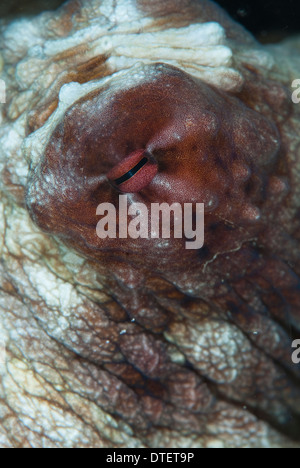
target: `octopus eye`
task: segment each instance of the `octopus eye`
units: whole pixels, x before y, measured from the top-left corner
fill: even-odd
[[[128,198],[129,203],[143,202],[150,212],[152,203],[204,203],[207,212],[206,225],[221,219],[237,226],[249,223],[256,233],[261,228],[260,215],[264,207],[265,188],[278,154],[280,143],[278,131],[274,124],[233,97],[226,95],[176,68],[162,64],[155,64],[139,69],[139,73],[128,72],[128,86],[123,78],[117,78],[107,87],[88,93],[77,101],[61,115],[50,136],[41,158],[28,181],[27,196],[27,207],[34,221],[45,230],[62,237],[64,241],[96,259],[109,260],[111,252],[118,252],[118,258],[134,252],[139,256],[143,239],[127,239],[126,244],[118,239],[100,239],[96,232],[98,221],[97,208],[100,203],[108,203],[119,209],[119,193],[136,194]],[[165,256],[166,265],[174,253],[178,254],[184,243],[175,241],[158,247]],[[149,265],[157,264],[156,249],[161,240],[152,240],[153,255],[149,255]],[[219,251],[220,240],[213,236],[209,242],[210,252]],[[276,197],[283,184],[274,179],[270,186]],[[230,231],[230,241],[235,242],[234,237]]]
[[[143,188],[147,187],[156,175],[158,170],[157,163],[149,152],[142,150],[136,150],[109,171],[107,178],[115,188],[117,188],[122,192],[132,193],[141,191]]]

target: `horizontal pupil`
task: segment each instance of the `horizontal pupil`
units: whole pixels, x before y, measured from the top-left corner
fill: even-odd
[[[114,182],[118,185],[119,185],[129,180],[148,162],[148,159],[145,157],[143,157],[136,166],[135,166],[122,176],[119,178],[114,180]]]

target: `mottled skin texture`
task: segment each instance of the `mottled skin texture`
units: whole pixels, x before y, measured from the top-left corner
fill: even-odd
[[[170,65],[156,64],[146,66],[144,82],[116,92],[108,88],[87,96],[71,107],[54,131],[43,157],[30,173],[26,190],[26,206],[33,220],[46,234],[36,229],[36,239],[23,237],[22,248],[12,248],[12,263],[1,261],[1,306],[6,312],[6,327],[11,338],[8,347],[9,360],[1,388],[2,445],[12,446],[82,446],[219,447],[300,446],[300,370],[291,362],[291,341],[300,335],[299,190],[299,109],[292,104],[289,91],[290,77],[276,68],[264,74],[249,65],[241,63],[245,85],[234,93],[224,93]],[[184,240],[171,240],[162,244],[160,240],[99,240],[96,235],[96,206],[105,200],[117,204],[118,191],[107,181],[106,174],[125,157],[141,148],[151,153],[158,166],[158,173],[143,190],[130,196],[130,202],[204,202],[206,206],[205,245],[200,251],[184,250]],[[44,300],[40,289],[36,291],[27,258],[53,274],[53,283],[58,287],[64,282],[72,286],[68,303],[75,303],[65,315],[63,302],[59,308]],[[162,12],[161,2],[137,2],[153,16],[176,15],[183,2],[167,1]],[[205,22],[213,13],[225,26],[231,23],[212,3],[203,2],[202,16]],[[7,212],[25,203],[25,196],[12,193],[12,201],[7,200]],[[198,3],[186,1],[187,18],[200,8]],[[230,25],[227,37],[236,38],[242,33],[238,26]],[[81,257],[68,259],[69,249],[78,251]],[[11,329],[24,330],[15,341]],[[9,385],[9,379],[15,380],[16,387]],[[28,126],[34,125],[31,112]],[[19,369],[17,373],[9,368],[13,365]],[[244,43],[251,39],[244,33]]]

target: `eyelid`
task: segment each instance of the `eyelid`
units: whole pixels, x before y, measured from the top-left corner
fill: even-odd
[[[135,165],[135,166],[122,176],[114,180],[114,182],[118,185],[120,185],[129,180],[136,174],[140,171],[145,164],[147,164],[148,160],[146,157],[143,157],[139,163]]]

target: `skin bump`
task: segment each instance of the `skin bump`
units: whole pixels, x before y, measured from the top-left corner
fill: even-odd
[[[136,85],[134,77],[129,89],[115,93],[109,90],[89,95],[69,109],[63,120],[54,131],[43,156],[28,183],[27,196],[27,206],[35,222],[43,229],[59,235],[82,248],[84,253],[111,265],[110,252],[118,251],[118,257],[123,258],[129,251],[133,263],[136,256],[137,268],[141,260],[135,251],[148,250],[148,255],[142,260],[157,271],[156,251],[165,259],[162,274],[168,264],[168,274],[172,273],[173,267],[180,269],[179,255],[185,254],[183,242],[175,240],[173,246],[159,247],[160,239],[153,241],[147,239],[102,241],[95,236],[97,220],[96,211],[99,201],[117,206],[119,193],[111,184],[111,180],[123,192],[137,192],[131,202],[142,202],[150,208],[150,203],[159,202],[173,203],[195,201],[205,203],[206,210],[210,213],[206,220],[206,227],[222,218],[233,224],[238,220],[236,232],[242,227],[251,236],[256,236],[263,227],[259,224],[253,225],[259,218],[259,208],[264,202],[264,186],[271,175],[268,168],[276,162],[280,145],[279,133],[274,123],[252,110],[247,108],[235,98],[226,96],[175,68],[160,64],[143,68],[143,76]],[[142,160],[140,148],[153,160],[123,184],[116,183]],[[236,177],[236,157],[251,175],[247,182]],[[222,246],[211,239],[206,242],[211,252],[222,251]],[[189,262],[197,275],[201,265],[197,259],[190,257]],[[232,245],[225,248],[235,248],[238,236],[231,233]],[[249,183],[252,187],[251,191],[245,190]],[[124,112],[130,106],[130,113]]]
[[[291,344],[300,334],[299,189],[300,108],[292,105],[289,92],[290,79],[300,71],[299,60],[288,43],[268,48],[263,47],[212,2],[178,1],[155,2],[93,0],[89,2],[70,1],[54,13],[1,25],[3,68],[1,76],[7,82],[7,102],[1,110],[0,129],[0,227],[0,350],[6,350],[0,365],[1,447],[300,447],[300,373],[291,360]],[[127,194],[129,203],[205,203],[205,246],[199,250],[186,250],[185,239],[100,239],[96,234],[98,204],[106,202],[118,206],[119,194]],[[182,37],[188,38],[188,47],[181,48]],[[137,38],[144,47],[136,47]]]

